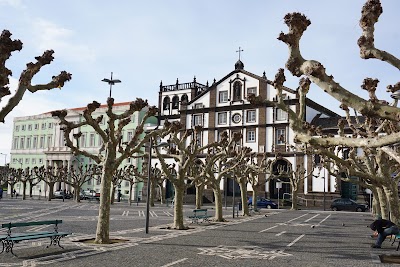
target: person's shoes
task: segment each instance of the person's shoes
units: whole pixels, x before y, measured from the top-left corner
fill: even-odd
[[[373,244],[372,243],[371,248],[380,248],[382,247],[375,244]]]

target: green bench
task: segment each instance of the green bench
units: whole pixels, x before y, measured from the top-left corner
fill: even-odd
[[[210,215],[207,215],[207,209],[195,209],[191,212],[193,212],[193,214],[189,216],[188,216],[192,221],[192,223],[199,223],[199,220],[201,220],[201,222],[209,222]]]
[[[58,246],[64,249],[60,244],[60,239],[68,235],[73,234],[69,232],[58,232],[58,225],[62,223],[62,220],[50,220],[48,221],[38,221],[15,223],[6,223],[1,225],[1,228],[7,228],[7,235],[0,235],[0,240],[2,243],[2,250],[0,254],[4,252],[9,253],[9,252],[15,256],[16,256],[13,251],[14,244],[27,240],[32,240],[44,238],[50,238],[50,243],[47,248],[51,246],[51,245]],[[16,228],[34,226],[38,226],[40,225],[54,225],[54,231],[31,232],[19,233],[12,233],[11,229]]]

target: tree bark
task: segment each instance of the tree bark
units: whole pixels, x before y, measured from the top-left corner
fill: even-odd
[[[55,182],[51,182],[47,183],[49,188],[48,197],[48,201],[51,201],[53,197],[54,193],[54,188]]]
[[[166,190],[164,186],[160,185],[159,186],[160,193],[161,199],[161,204],[165,204],[165,202]]]
[[[214,202],[215,208],[215,221],[219,222],[223,222],[226,220],[223,218],[222,201],[222,195],[221,190],[218,185],[217,187],[213,188],[213,191],[215,199],[215,204]]]
[[[242,212],[242,215],[245,216],[249,216],[249,210],[247,197],[247,193],[246,182],[248,180],[242,179],[241,180],[239,183],[240,190],[241,194]],[[257,204],[256,200],[253,199],[253,205],[255,200],[256,205]]]
[[[74,197],[76,202],[79,203],[81,202],[80,195],[81,187],[79,185],[75,185],[74,188],[75,192]]]
[[[201,185],[197,186],[196,184],[196,209],[201,209],[201,208],[203,204],[203,193],[204,185]]]
[[[130,182],[129,196],[129,200],[128,200],[130,207],[132,203],[132,196],[133,184],[134,183]]]
[[[298,188],[297,186],[292,184],[292,203],[291,210],[297,210],[298,208]],[[325,180],[324,181],[325,183]]]
[[[387,186],[383,186],[386,197],[389,201],[388,200],[390,215],[390,220],[396,224],[400,224],[400,218],[399,201],[397,185],[397,181],[395,186],[393,182],[392,182]]]
[[[106,244],[110,243],[109,232],[110,208],[110,197],[112,180],[112,176],[114,171],[109,162],[105,162],[106,167],[103,168],[103,174],[101,180],[101,189],[100,198],[99,213],[97,226],[95,243],[100,244]]]
[[[378,216],[384,219],[388,219],[388,212],[387,201],[386,196],[382,188],[378,187],[377,190],[379,201],[381,214],[378,214]]]
[[[115,198],[115,187],[113,184],[111,185],[112,187],[110,198],[110,203],[113,204],[114,204]]]
[[[174,184],[175,193],[174,202],[174,221],[173,228],[179,230],[183,230],[188,228],[184,226],[183,218],[183,205],[184,191],[185,187]]]
[[[27,181],[24,181],[22,182],[23,186],[22,199],[25,200],[26,200],[26,191]]]

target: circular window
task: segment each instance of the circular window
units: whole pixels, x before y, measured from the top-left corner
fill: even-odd
[[[241,115],[239,113],[235,113],[234,115],[233,113],[232,120],[234,123],[239,123],[241,120]]]

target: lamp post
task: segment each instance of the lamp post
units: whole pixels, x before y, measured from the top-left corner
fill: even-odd
[[[150,192],[151,174],[151,168],[152,150],[153,148],[164,147],[169,146],[169,144],[165,142],[163,142],[159,144],[153,146],[153,142],[151,137],[150,139],[149,144],[149,148],[148,167],[147,188],[147,192],[146,209],[146,214],[145,229],[145,233],[148,234],[149,230],[149,221],[150,201]]]
[[[4,157],[4,167],[6,167],[6,160],[7,154],[3,153],[0,153],[0,155],[3,155]]]
[[[112,76],[113,76],[113,72],[111,72],[111,78],[109,79],[105,78],[101,81],[106,82],[110,85],[110,89],[109,96],[111,99],[112,91],[112,86],[116,83],[121,83],[121,80],[117,79],[113,79]]]

